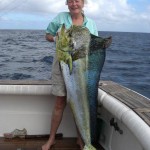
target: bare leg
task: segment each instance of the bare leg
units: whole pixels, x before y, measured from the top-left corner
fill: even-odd
[[[58,96],[56,99],[55,106],[53,112],[51,121],[51,125],[50,136],[47,142],[42,146],[42,150],[50,150],[51,146],[55,144],[55,135],[59,126],[61,122],[64,110],[66,106],[66,98],[65,96],[61,97]]]
[[[84,146],[84,142],[83,141],[80,133],[77,127],[78,126],[76,126],[78,138],[77,139],[77,145],[79,145],[81,150],[83,150]]]

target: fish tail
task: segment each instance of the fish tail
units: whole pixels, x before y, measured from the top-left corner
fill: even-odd
[[[96,148],[91,145],[85,145],[83,149],[84,150],[96,150]]]

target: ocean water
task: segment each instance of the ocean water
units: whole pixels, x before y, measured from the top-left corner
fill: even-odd
[[[0,30],[0,80],[49,80],[51,76],[51,71],[53,59],[55,52],[54,44],[46,41],[45,38],[45,32],[41,30]],[[99,32],[100,36],[106,37],[111,35],[113,40],[112,44],[106,51],[106,58],[103,70],[102,69],[101,80],[111,80],[138,92],[150,98],[150,33],[145,33],[111,32]]]

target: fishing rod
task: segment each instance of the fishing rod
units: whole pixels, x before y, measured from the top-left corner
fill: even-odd
[[[20,1],[20,0],[12,0],[11,3],[8,4],[9,4],[4,6],[4,7],[0,8],[0,11],[3,11],[4,10],[5,12],[2,12],[2,14],[0,15],[0,17],[2,17],[5,16],[7,14],[15,10],[17,8],[24,4],[24,3],[27,2],[28,0]],[[18,5],[14,5],[14,3],[16,3],[17,1],[21,3],[18,3]],[[14,7],[11,8],[11,6],[13,6],[14,5]],[[9,10],[8,8],[10,8]],[[0,1],[1,2],[1,1]],[[8,9],[8,10],[7,10]]]

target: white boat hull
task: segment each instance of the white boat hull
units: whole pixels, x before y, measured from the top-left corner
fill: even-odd
[[[135,112],[126,105],[114,97],[108,94],[104,91],[100,89],[99,88],[98,95],[98,101],[100,106],[99,109],[98,114],[99,112],[99,117],[98,117],[101,121],[101,132],[99,142],[105,149],[106,150],[150,150],[150,127],[146,124],[144,120],[139,117]],[[114,119],[113,123],[117,124],[118,129],[114,129],[116,128],[110,124],[113,118]]]
[[[53,107],[55,102],[55,97],[51,95],[51,88],[52,88],[50,84],[42,84],[42,80],[39,84],[24,84],[9,84],[4,84],[0,85],[0,136],[2,137],[4,133],[10,132],[17,128],[17,129],[21,129],[26,128],[29,135],[34,135],[49,134],[50,130],[51,119]],[[147,123],[142,119],[126,105],[121,102],[101,89],[99,89],[98,94],[98,98],[99,106],[98,115],[100,134],[99,143],[107,150],[150,150],[150,141],[149,143],[150,135],[150,128]],[[71,111],[68,105],[65,111],[62,122],[58,130],[58,133],[63,133],[64,137],[77,137],[75,125]],[[115,128],[109,124],[112,119],[118,126],[120,131],[115,130]]]
[[[0,85],[0,135],[2,138],[3,134],[3,133],[7,133],[12,131],[17,128],[17,129],[21,129],[26,128],[28,132],[29,135],[33,135],[48,134],[50,133],[50,124],[55,98],[55,97],[51,95],[51,86],[49,85]],[[63,119],[61,124],[58,130],[59,133],[63,133],[64,138],[65,137],[75,137],[76,133],[74,121],[69,106],[67,106],[66,110],[65,110]]]

